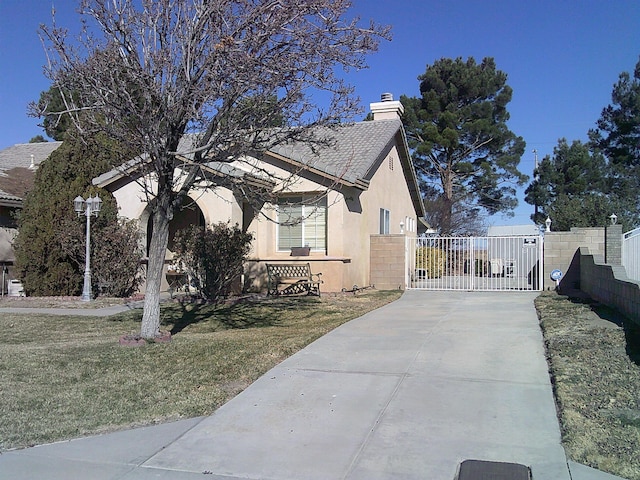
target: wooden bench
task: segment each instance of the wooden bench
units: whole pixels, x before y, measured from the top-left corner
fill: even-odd
[[[315,295],[320,296],[321,273],[315,274],[311,273],[310,264],[267,264],[268,283],[267,288],[268,295],[285,295],[305,293],[308,295]]]

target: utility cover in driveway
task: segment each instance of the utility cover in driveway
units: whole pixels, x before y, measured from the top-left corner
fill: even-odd
[[[467,460],[461,463],[458,480],[530,480],[530,475],[529,468],[521,464],[494,462],[475,460]]]

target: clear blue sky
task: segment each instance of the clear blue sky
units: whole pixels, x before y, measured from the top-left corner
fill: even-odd
[[[392,92],[397,100],[401,94],[418,95],[418,75],[424,72],[427,65],[440,58],[473,57],[478,61],[487,56],[495,57],[498,68],[508,74],[508,82],[515,92],[508,108],[511,114],[510,128],[528,143],[519,169],[531,176],[534,164],[533,149],[537,149],[539,158],[551,153],[559,138],[585,140],[588,129],[594,126],[603,108],[610,103],[612,87],[621,71],[633,71],[640,55],[640,2],[636,0],[491,0],[443,1],[425,0],[353,0],[353,14],[393,26],[393,40],[382,44],[379,52],[369,59],[370,69],[348,76],[366,108],[384,92]],[[77,21],[73,0],[0,0],[0,59],[2,67],[0,78],[0,149],[16,143],[22,143],[43,132],[37,125],[39,120],[26,117],[26,105],[50,86],[41,71],[46,60],[37,33],[39,23],[50,23],[52,3],[56,6],[58,25],[71,25]],[[494,224],[528,224],[532,208],[521,200],[514,219],[494,218]]]

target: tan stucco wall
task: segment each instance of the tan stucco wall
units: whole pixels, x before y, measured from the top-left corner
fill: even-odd
[[[326,180],[306,171],[294,182],[288,183],[284,191],[292,193],[321,193],[327,191],[327,251],[311,252],[309,257],[290,257],[290,251],[278,252],[276,246],[277,228],[275,207],[267,204],[248,226],[247,230],[255,235],[244,284],[256,288],[262,286],[266,280],[262,274],[266,262],[310,262],[312,273],[322,273],[322,291],[329,292],[350,289],[355,285],[362,287],[370,285],[370,236],[379,233],[379,223],[380,207],[390,211],[390,234],[400,234],[402,221],[406,232],[409,223],[416,226],[417,219],[396,146],[392,146],[369,180],[369,187],[365,191]],[[207,224],[230,220],[242,225],[242,205],[229,190],[219,188],[214,191],[200,192],[191,192],[190,196],[200,208]],[[133,181],[114,192],[122,216],[141,220],[141,228],[146,232],[146,223],[148,216],[141,187]],[[251,160],[280,179],[290,177],[290,172],[283,163],[274,165]]]
[[[371,180],[368,190],[362,193],[361,198],[363,212],[362,217],[362,224],[358,226],[353,221],[352,229],[357,228],[361,247],[357,254],[357,261],[353,262],[357,265],[355,274],[368,284],[372,283],[370,277],[370,235],[379,234],[380,208],[384,208],[390,211],[390,236],[402,233],[415,233],[415,227],[417,223],[417,218],[395,145],[381,163],[376,173]],[[407,217],[413,219],[413,232],[407,232]],[[349,231],[347,239],[357,233]],[[389,167],[391,158],[393,163],[393,170]],[[404,225],[401,233],[401,221]]]

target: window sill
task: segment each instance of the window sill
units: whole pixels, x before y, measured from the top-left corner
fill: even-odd
[[[247,261],[254,262],[264,262],[271,263],[280,262],[285,263],[293,261],[322,262],[334,262],[351,263],[351,257],[342,257],[319,255],[314,255],[313,252],[308,256],[295,256],[285,255],[284,251],[282,256],[270,256],[258,258],[251,258]]]

